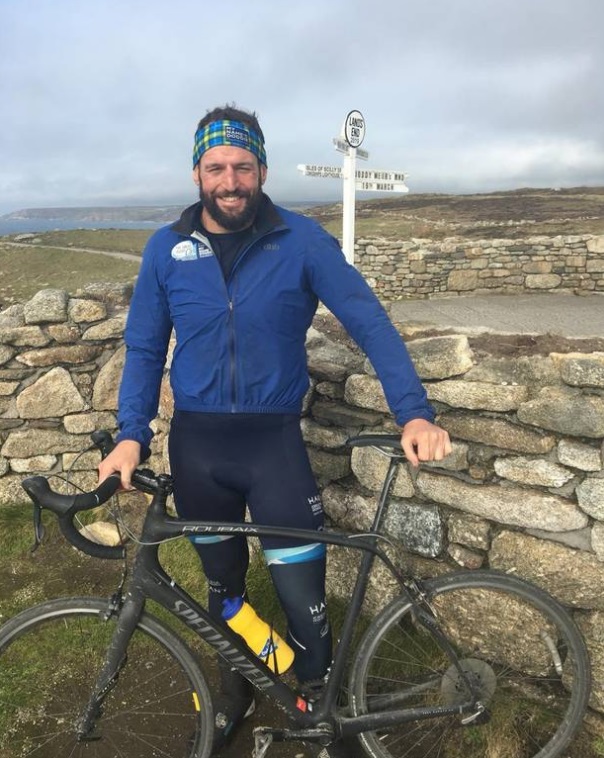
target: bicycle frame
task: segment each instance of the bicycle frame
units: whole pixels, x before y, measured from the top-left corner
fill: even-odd
[[[402,722],[476,711],[478,696],[458,662],[455,652],[441,633],[429,612],[422,607],[423,598],[411,579],[401,574],[377,544],[380,539],[379,531],[399,460],[393,457],[387,473],[370,533],[365,535],[343,532],[327,532],[260,525],[181,520],[168,516],[165,503],[171,491],[170,477],[158,476],[158,488],[148,509],[141,536],[141,545],[136,556],[122,607],[109,606],[108,614],[119,613],[119,622],[93,693],[77,727],[82,740],[95,739],[93,729],[102,701],[113,685],[125,660],[129,640],[141,616],[147,598],[154,600],[181,621],[258,688],[269,695],[301,730],[332,724],[338,737],[352,735]],[[288,685],[248,648],[239,635],[217,621],[165,572],[158,559],[159,543],[171,538],[198,534],[239,534],[256,537],[268,536],[294,538],[309,542],[318,542],[363,550],[363,554],[338,644],[324,691],[319,701],[311,703]],[[417,620],[437,636],[467,686],[468,702],[460,706],[386,710],[353,717],[332,714],[344,678],[347,654],[366,591],[370,572],[375,556],[383,561],[399,584],[401,592],[414,607]]]

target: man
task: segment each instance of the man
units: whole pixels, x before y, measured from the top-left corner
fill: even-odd
[[[451,451],[448,434],[433,424],[433,412],[400,337],[362,276],[346,262],[337,242],[312,220],[275,206],[262,190],[268,172],[263,133],[255,115],[228,106],[210,111],[197,125],[193,157],[193,179],[199,188],[200,201],[185,210],[178,221],[155,232],[146,247],[125,330],[127,353],[120,391],[118,445],[100,466],[101,479],[119,470],[124,488],[153,437],[148,425],[157,413],[159,390],[171,330],[175,329],[176,343],[170,374],[175,406],[169,437],[169,454],[177,512],[184,518],[243,522],[246,504],[254,521],[317,530],[324,524],[321,501],[301,436],[299,420],[302,401],[308,387],[304,338],[320,299],[337,316],[371,360],[402,433],[402,445],[411,463],[441,459]],[[303,544],[290,540],[263,539],[262,545],[276,590],[288,620],[288,640],[295,652],[294,671],[307,691],[321,682],[331,661],[331,634],[325,611],[325,547],[319,543]],[[221,618],[222,600],[244,595],[249,552],[244,537],[218,538],[197,537],[193,539],[209,583],[209,609],[214,618]],[[216,703],[216,751],[254,706],[250,683],[222,665],[222,692]]]

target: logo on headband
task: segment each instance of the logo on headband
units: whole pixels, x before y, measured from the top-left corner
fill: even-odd
[[[229,125],[226,125],[224,132],[224,136],[226,140],[233,141],[241,142],[249,145],[250,141],[248,133],[244,131]]]

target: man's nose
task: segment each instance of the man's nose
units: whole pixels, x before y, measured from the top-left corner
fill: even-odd
[[[226,167],[222,177],[225,188],[229,190],[234,190],[237,186],[238,179],[237,178],[237,173],[233,167]]]

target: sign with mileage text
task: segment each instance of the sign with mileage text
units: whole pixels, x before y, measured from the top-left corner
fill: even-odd
[[[409,191],[404,182],[406,175],[399,171],[377,170],[357,169],[355,173],[355,189],[361,191],[397,192],[404,193]],[[342,167],[310,164],[300,164],[296,167],[304,176],[343,179],[343,171]]]
[[[359,111],[353,110],[348,113],[342,126],[341,135],[333,139],[334,149],[344,154],[342,167],[312,164],[300,164],[296,167],[304,176],[341,179],[343,183],[343,209],[342,248],[348,262],[354,264],[355,191],[405,193],[409,191],[405,183],[406,174],[402,171],[384,170],[356,169],[356,158],[367,159],[370,153],[359,148],[365,137],[365,119]]]

